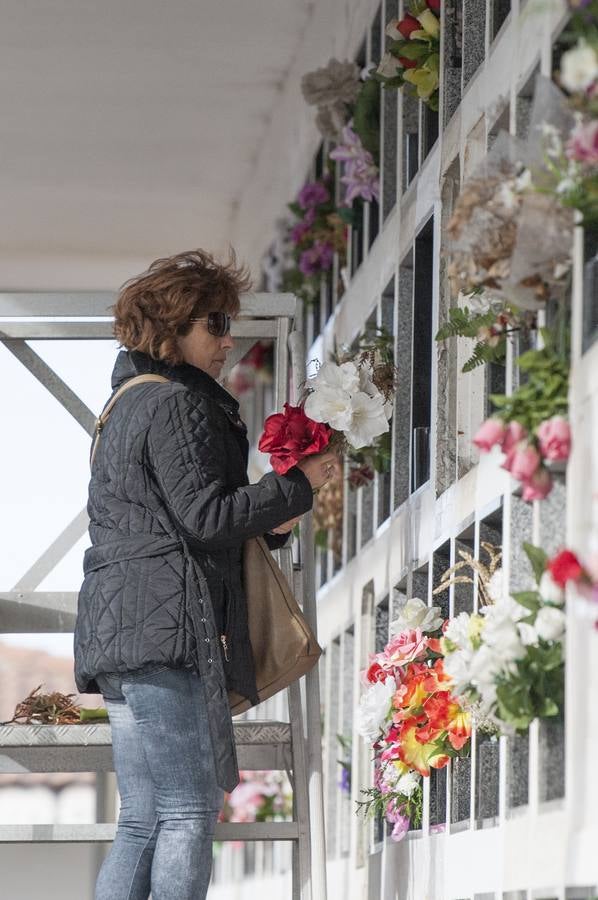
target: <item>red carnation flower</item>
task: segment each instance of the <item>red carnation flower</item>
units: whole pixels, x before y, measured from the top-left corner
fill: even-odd
[[[409,14],[407,14],[403,19],[399,21],[397,28],[405,39],[408,40],[412,32],[417,30],[421,30],[422,27],[420,23],[416,18]]]
[[[408,69],[412,68],[416,68],[418,65],[417,61],[408,59],[405,57],[398,57],[398,60],[404,68]]]
[[[259,451],[270,453],[270,462],[276,474],[284,474],[301,460],[307,456],[322,452],[330,442],[331,429],[323,423],[316,422],[308,417],[300,406],[295,407],[285,403],[283,412],[269,416],[264,423],[264,430],[258,444]]]
[[[563,550],[547,563],[547,569],[551,574],[554,581],[560,586],[564,588],[568,581],[578,581],[584,574],[584,570],[576,555],[571,550]]]
[[[366,672],[366,679],[369,683],[384,682],[389,677],[390,673],[384,669],[380,665],[377,661],[372,661]]]
[[[441,0],[426,0],[426,4],[429,9],[436,14],[440,14],[441,4]]]

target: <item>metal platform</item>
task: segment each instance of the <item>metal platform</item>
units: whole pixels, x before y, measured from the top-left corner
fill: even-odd
[[[66,725],[14,725],[0,726],[0,774],[55,772],[113,772],[110,725],[106,723],[96,724]],[[269,721],[246,721],[233,724],[240,768],[244,770],[283,770],[291,773],[291,728],[288,723]]]

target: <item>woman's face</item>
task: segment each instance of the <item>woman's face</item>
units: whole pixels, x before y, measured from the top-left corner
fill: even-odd
[[[215,379],[219,377],[225,362],[228,351],[233,347],[234,342],[230,332],[220,338],[208,332],[207,319],[193,323],[190,331],[187,335],[179,337],[178,343],[185,362],[203,370]]]

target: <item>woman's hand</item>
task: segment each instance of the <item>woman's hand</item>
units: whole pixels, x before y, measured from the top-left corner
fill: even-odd
[[[270,534],[288,534],[293,528],[297,523],[299,523],[302,517],[298,516],[282,524],[275,528],[271,529]]]
[[[340,477],[341,471],[340,461],[338,455],[332,451],[328,451],[320,454],[308,456],[298,462],[296,467],[302,471],[308,479],[314,492],[318,490],[331,479]]]

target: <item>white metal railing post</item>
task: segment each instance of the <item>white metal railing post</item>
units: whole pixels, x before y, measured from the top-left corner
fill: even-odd
[[[326,900],[327,892],[323,778],[321,738],[321,718],[319,669],[316,665],[306,676],[306,724],[311,847],[312,893],[313,900]],[[302,518],[300,528],[302,565],[303,571],[303,610],[317,637],[317,616],[315,590],[315,567],[313,521],[310,514]],[[295,379],[294,390],[299,395],[305,376],[305,348],[303,334],[297,329],[288,336],[292,367]]]

